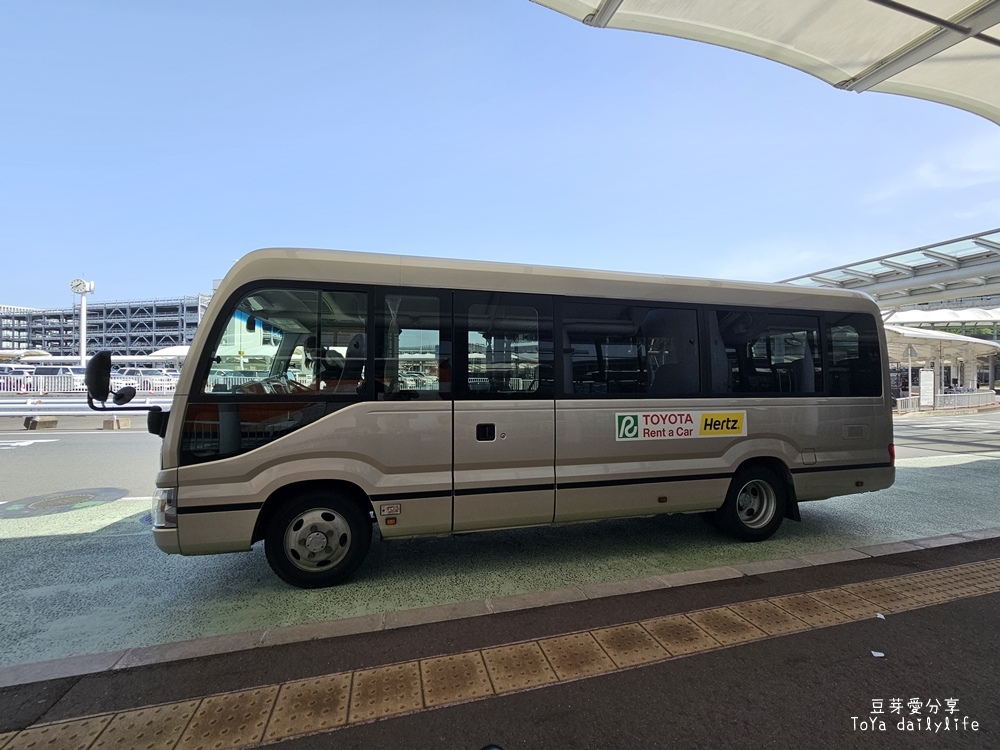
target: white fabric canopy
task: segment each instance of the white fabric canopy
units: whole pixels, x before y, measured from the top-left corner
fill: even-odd
[[[912,96],[961,108],[1000,123],[1000,0],[908,0],[904,3],[893,0],[532,0],[592,26],[650,32],[714,44],[754,54],[804,71],[849,92],[875,91]]]
[[[900,311],[891,314],[884,320],[888,324],[907,325],[930,324],[975,323],[989,323],[1000,322],[1000,309],[963,308],[965,309],[913,310]]]
[[[996,342],[927,329],[922,329],[893,325],[885,325],[890,359],[899,362],[906,362],[908,347],[913,346],[917,353],[911,357],[915,363],[922,360],[940,358],[952,362],[954,358],[974,358],[1000,354],[1000,342]]]

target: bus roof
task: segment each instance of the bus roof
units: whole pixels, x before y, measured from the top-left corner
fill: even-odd
[[[267,248],[248,253],[232,267],[214,296],[223,301],[238,287],[260,280],[371,284],[410,287],[464,289],[695,303],[783,306],[820,309],[868,310],[877,314],[877,305],[872,298],[862,292],[771,283],[735,281],[486,261],[463,260],[335,250],[288,248]]]

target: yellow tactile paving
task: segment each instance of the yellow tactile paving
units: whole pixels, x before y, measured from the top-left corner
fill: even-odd
[[[478,651],[422,660],[420,666],[424,692],[424,702],[427,707],[449,704],[493,694],[493,689],[482,656]]]
[[[643,621],[641,625],[654,637],[667,652],[674,656],[697,652],[714,648],[718,648],[721,644],[713,638],[685,615],[675,615]]]
[[[689,613],[688,617],[711,636],[724,645],[728,645],[762,638],[767,634],[753,625],[727,607],[721,607],[712,609]]]
[[[126,712],[117,715],[91,747],[95,750],[172,750],[175,746],[194,715],[200,701],[194,700],[188,702],[169,704]]]
[[[879,581],[873,581],[864,583],[848,584],[842,587],[844,589],[879,606],[883,613],[897,612],[912,608],[914,604],[909,597]]]
[[[771,602],[764,600],[758,600],[729,606],[728,608],[747,621],[769,635],[783,634],[805,630],[810,627],[806,622],[795,617]]]
[[[541,640],[539,644],[550,664],[560,680],[566,680],[599,674],[615,670],[616,666],[589,632],[585,632]]]
[[[482,654],[496,693],[507,692],[559,681],[537,643],[530,642],[482,650]]]
[[[348,673],[292,682],[282,685],[263,738],[268,741],[335,728],[346,724],[352,675]]]
[[[895,583],[892,588],[896,592],[905,596],[916,606],[926,606],[954,599],[955,591],[960,590],[961,584],[953,580],[930,574],[918,574],[906,577]]]
[[[178,744],[175,750],[220,750],[224,748],[239,748],[251,746],[262,739],[279,687],[276,685],[204,698]]]
[[[821,627],[846,622],[853,619],[807,594],[799,594],[769,599],[772,603],[813,627]]]
[[[775,636],[865,619],[879,613],[890,613],[1000,591],[1000,559],[784,596],[750,601],[577,633],[309,679],[110,714],[36,725],[19,732],[0,733],[0,750],[108,750],[112,748],[179,750],[249,748],[287,738],[333,730],[348,725],[587,677]]]
[[[591,633],[604,650],[619,668],[658,661],[666,658],[670,655],[649,633],[637,623],[595,630]]]
[[[13,739],[3,750],[88,750],[100,734],[111,721],[114,716],[90,717],[73,721],[61,722],[24,730]]]
[[[880,612],[879,607],[873,603],[841,588],[833,588],[811,592],[808,595],[851,619],[860,619],[874,616]]]
[[[406,663],[362,671],[355,673],[351,701],[349,721],[354,722],[369,720],[412,711],[422,707],[422,696],[419,663],[415,661]]]

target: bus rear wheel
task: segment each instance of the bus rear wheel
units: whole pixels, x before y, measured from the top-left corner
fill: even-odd
[[[773,535],[782,523],[787,501],[787,488],[781,478],[772,470],[763,466],[751,466],[738,471],[731,483],[725,502],[714,514],[720,527],[732,536],[745,541],[762,541]]]
[[[287,583],[302,588],[321,588],[338,584],[350,577],[364,559],[370,546],[372,533],[370,519],[355,503],[337,494],[320,491],[310,491],[301,495],[278,510],[271,519],[264,538],[266,558],[273,571]]]

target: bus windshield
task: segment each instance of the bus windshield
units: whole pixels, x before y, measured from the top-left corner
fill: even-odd
[[[262,289],[253,291],[238,301],[218,330],[203,388],[206,393],[229,393],[249,395],[286,394],[320,390],[336,393],[356,393],[362,380],[367,319],[366,297],[365,293],[320,291],[313,289]]]

